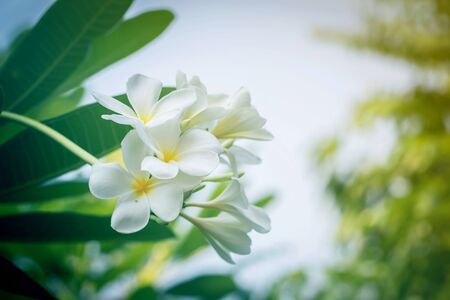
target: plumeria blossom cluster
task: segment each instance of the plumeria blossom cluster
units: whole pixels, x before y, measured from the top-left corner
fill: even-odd
[[[239,181],[240,174],[238,169],[240,164],[258,164],[260,159],[245,149],[236,145],[236,141],[241,139],[270,140],[273,136],[263,127],[266,121],[251,104],[250,93],[243,87],[231,96],[223,94],[210,94],[197,76],[189,80],[184,73],[178,72],[176,79],[176,89],[160,99],[163,84],[158,80],[138,74],[131,77],[127,83],[127,95],[131,107],[111,97],[98,93],[93,94],[97,102],[114,113],[101,117],[131,128],[121,144],[124,166],[118,163],[98,163],[93,166],[89,182],[90,191],[95,197],[103,199],[119,198],[111,219],[111,227],[121,233],[131,233],[141,230],[147,225],[152,213],[164,222],[171,222],[181,216],[196,226],[221,257],[229,263],[234,263],[230,253],[244,255],[249,254],[251,242],[248,233],[252,230],[263,234],[270,230],[270,220],[264,210],[249,203],[242,186]],[[196,202],[185,196],[202,187],[204,182],[212,181],[210,175],[221,163],[230,169],[229,175],[220,177],[230,182],[221,194],[211,201],[203,202]],[[215,209],[221,213],[216,217],[202,218],[185,212],[186,207],[193,207]]]

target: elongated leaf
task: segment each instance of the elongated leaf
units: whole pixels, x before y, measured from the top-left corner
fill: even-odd
[[[86,79],[101,70],[135,52],[146,45],[160,35],[168,26],[172,21],[174,16],[170,11],[164,10],[158,10],[156,11],[146,12],[140,15],[122,22],[113,30],[107,34],[96,39],[93,43],[90,51],[86,59],[80,66],[60,88],[58,88],[58,92],[64,92],[79,85]]]
[[[33,108],[26,113],[26,115],[34,119],[39,120],[44,120],[56,117],[63,114],[67,113],[75,109],[79,104],[84,94],[84,88],[78,88],[80,89],[75,89],[70,92],[63,95],[55,96],[45,99],[40,105]],[[24,130],[25,129],[22,125],[10,122],[6,122],[5,120],[0,120],[0,144],[2,144]]]
[[[55,2],[37,24],[8,58],[0,70],[0,83],[4,89],[4,109],[18,112],[22,112],[36,105],[52,93],[68,76],[72,74],[85,58],[90,45],[94,39],[110,30],[122,17],[133,0],[60,0]]]
[[[201,299],[220,299],[225,296],[229,294],[239,290],[231,277],[226,275],[204,275],[193,278],[187,281],[182,282],[168,289],[166,293],[169,294],[181,296],[188,296],[197,297]]]
[[[5,242],[84,242],[93,240],[102,241],[112,240],[119,241],[156,241],[170,238],[174,236],[171,230],[167,227],[152,221],[141,231],[131,234],[121,234],[113,230],[110,224],[111,216],[99,216],[70,213],[28,213],[30,214],[14,215],[0,218],[0,241]]]
[[[85,162],[45,135],[33,129],[29,128],[0,147],[0,168],[1,172],[0,181],[0,196],[40,183],[82,166]],[[64,135],[96,157],[101,157],[118,148],[125,134],[130,130],[130,126],[119,125],[101,118],[101,114],[111,113],[99,105],[95,103],[78,108],[68,114],[43,122],[49,126]],[[170,92],[174,88],[163,88],[162,96]],[[126,102],[125,96],[117,97]]]
[[[12,263],[0,256],[0,290],[10,292],[8,293],[29,297],[33,299],[56,299],[45,289]]]
[[[261,198],[254,203],[255,206],[261,207],[263,208],[268,206],[276,199],[274,194],[270,194]]]
[[[65,197],[69,196],[73,197],[79,195],[89,192],[88,183],[85,181],[74,181],[72,182],[61,182],[48,185],[44,186],[32,187],[17,192],[4,195],[0,195],[0,203],[21,203],[41,201],[46,201]]]
[[[39,120],[44,120],[56,117],[74,110],[78,107],[86,91],[82,88],[77,88],[68,93],[62,94],[55,96],[50,97],[43,101],[40,105],[35,107],[31,109],[27,112],[27,116]]]

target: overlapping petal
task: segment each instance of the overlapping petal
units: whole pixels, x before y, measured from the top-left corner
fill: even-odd
[[[129,172],[136,176],[148,177],[149,175],[148,173],[141,170],[141,163],[144,158],[145,157],[150,154],[150,150],[142,141],[139,137],[136,130],[131,130],[126,135],[121,143],[122,153],[123,159],[126,166]]]
[[[132,192],[128,194],[121,197],[118,202],[112,215],[111,222],[111,227],[115,230],[121,233],[131,233],[136,232],[144,228],[148,224],[150,216],[150,207],[148,199],[146,195],[138,197]]]
[[[144,119],[151,117],[152,108],[158,100],[160,94],[162,89],[162,85],[161,81],[139,74],[136,74],[129,78],[127,82],[127,93],[129,101],[137,115],[141,118]]]
[[[153,156],[146,156],[142,162],[141,166],[142,170],[145,170],[157,178],[162,179],[171,179],[175,177],[179,172],[179,168],[177,164],[173,161],[169,162],[165,162]]]
[[[212,151],[199,151],[197,152],[189,152],[180,154],[177,163],[181,171],[187,174],[194,176],[207,176],[218,166],[219,162],[219,158],[217,153]]]
[[[165,185],[155,186],[154,190],[149,194],[150,200],[150,205],[152,212],[162,220],[166,222],[170,222],[177,218],[181,211],[183,203],[183,190],[178,186],[174,184],[163,184]]]
[[[248,200],[240,183],[236,180],[232,180],[225,190],[217,197],[211,201],[199,203],[200,202],[187,202],[187,206],[195,206],[205,208],[213,208],[227,213],[235,218],[250,228],[260,233],[265,233],[269,232],[271,228],[270,219],[263,209],[249,204]]]
[[[179,170],[191,176],[205,176],[209,174],[218,166],[219,162],[218,153],[222,151],[222,147],[218,140],[211,134],[205,130],[193,129],[187,131],[181,134],[180,121],[180,114],[173,118],[154,126],[147,127],[139,131],[148,145],[154,149],[155,155],[145,158],[142,164],[142,168],[150,173],[157,178],[162,179],[172,179],[178,174]]]
[[[130,192],[132,184],[133,178],[130,174],[125,171],[119,164],[115,163],[107,163],[103,164],[99,164],[93,166],[89,180],[89,188],[91,193],[96,197],[102,199],[107,199],[115,197],[121,196]]]
[[[237,220],[224,215],[220,215],[216,217],[208,218],[201,218],[183,214],[182,216],[199,228],[209,242],[220,256],[229,263],[234,263],[230,255],[230,252],[242,255],[246,255],[250,253],[251,240],[248,235],[248,233],[251,229]]]

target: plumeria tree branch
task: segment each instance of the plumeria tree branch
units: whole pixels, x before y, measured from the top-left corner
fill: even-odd
[[[21,115],[11,112],[5,111],[1,111],[0,117],[22,124],[32,128],[46,135],[82,159],[86,162],[92,165],[98,163],[98,159],[60,133],[56,131],[50,127],[38,121],[32,119],[25,116]]]

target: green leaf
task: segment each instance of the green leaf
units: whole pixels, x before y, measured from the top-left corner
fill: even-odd
[[[128,298],[130,300],[156,300],[158,295],[156,291],[152,287],[148,286],[149,287],[143,287],[138,289],[131,294]]]
[[[79,88],[73,90],[69,93],[62,95],[55,96],[48,98],[42,102],[39,106],[34,107],[25,114],[32,119],[40,120],[44,120],[56,117],[74,110],[78,106],[81,101],[84,94],[84,88]],[[15,123],[9,122],[7,123],[3,120],[1,120],[0,128],[0,144],[2,144],[24,130],[25,129],[22,125]]]
[[[274,194],[270,194],[261,198],[254,203],[254,205],[262,208],[266,207],[272,203],[275,199],[275,195]]]
[[[33,129],[29,128],[13,138],[0,147],[0,169],[2,173],[0,177],[0,195],[2,195],[41,183],[82,166],[85,162],[45,135]],[[96,157],[101,157],[118,148],[125,134],[130,130],[129,126],[120,125],[113,122],[101,119],[101,115],[111,113],[98,104],[94,103],[79,108],[67,114],[44,122],[44,123],[62,134]],[[173,88],[164,88],[161,97],[173,90]],[[125,96],[119,96],[120,101],[126,101]]]
[[[73,90],[68,93],[62,94],[48,98],[42,102],[39,106],[34,107],[30,110],[26,112],[28,117],[39,120],[44,120],[56,117],[74,110],[78,107],[86,91],[82,88],[78,88]]]
[[[8,42],[8,46],[1,50],[0,51],[0,66],[6,60],[10,53],[12,53],[23,40],[30,31],[31,29],[27,27],[23,27],[21,28],[17,28],[12,34],[12,39]]]
[[[29,297],[33,299],[56,299],[45,289],[12,263],[4,258],[0,256],[0,290],[8,292],[12,294],[24,296]]]
[[[152,221],[141,231],[131,234],[122,234],[117,232],[112,229],[110,223],[111,217],[79,214],[75,213],[31,213],[25,214],[0,217],[0,241],[5,242],[23,242],[27,243],[34,242],[85,242],[93,240],[102,241],[112,240],[117,241],[139,241],[143,242],[163,240],[174,236],[171,230],[167,227]]]
[[[84,161],[47,136],[29,127],[18,135],[8,141],[0,147],[0,168],[4,176],[0,176],[0,195],[6,194],[19,189],[38,184],[84,165]],[[108,111],[97,104],[90,104],[57,118],[44,122],[47,125],[64,135],[95,156],[100,157],[116,149],[127,132],[129,127],[101,119],[101,115]]]
[[[86,79],[99,71],[139,50],[160,35],[169,25],[173,21],[174,16],[170,11],[164,10],[158,10],[156,11],[146,12],[136,17],[123,21],[112,31],[98,38],[93,42],[91,50],[85,61],[80,66],[58,90],[60,92],[64,92],[79,85]]]
[[[0,113],[2,112],[4,104],[4,95],[3,88],[0,83]]]
[[[0,204],[7,203],[21,203],[43,201],[47,201],[71,196],[72,197],[84,194],[89,192],[88,183],[85,181],[74,181],[72,182],[62,182],[54,183],[49,185],[33,187],[16,192],[4,195],[0,195]]]
[[[0,70],[0,82],[4,89],[4,109],[19,112],[23,112],[36,105],[50,95],[68,76],[72,74],[85,58],[91,43],[94,39],[110,30],[121,18],[131,4],[132,0],[59,0],[54,3],[37,24],[8,58]]]
[[[231,277],[226,275],[204,275],[193,278],[187,281],[182,282],[168,289],[165,293],[180,296],[187,296],[198,297],[202,299],[219,299],[231,293],[238,291],[239,289],[236,285]]]

